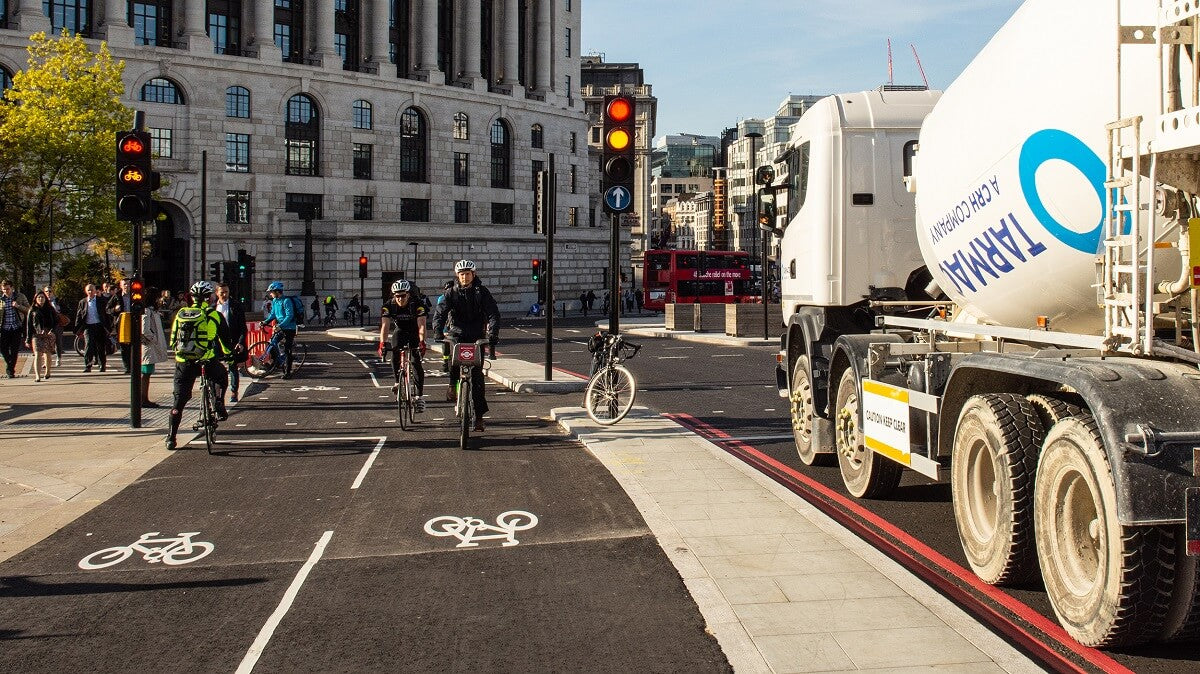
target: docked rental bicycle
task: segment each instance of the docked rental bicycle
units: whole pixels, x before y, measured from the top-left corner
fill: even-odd
[[[459,374],[455,411],[460,423],[460,449],[467,450],[469,442],[470,433],[476,423],[476,413],[474,399],[472,392],[472,374],[476,368],[482,368],[486,374],[487,366],[485,351],[489,344],[488,340],[484,339],[473,342],[455,342],[451,340],[446,340],[446,347],[451,355],[450,368],[458,368]],[[494,346],[491,355],[494,359]]]
[[[394,358],[399,358],[399,380],[396,392],[396,407],[400,426],[403,430],[415,426],[418,396],[416,378],[412,363],[413,354],[410,346],[406,345],[395,352]],[[385,351],[385,359],[387,353],[390,349]]]
[[[246,369],[249,374],[257,379],[265,378],[277,372],[282,372],[284,368],[284,355],[282,338],[272,351],[272,339],[258,340],[249,347]],[[293,374],[299,371],[307,357],[307,346],[297,339],[293,339]]]
[[[626,416],[634,404],[636,385],[633,374],[621,363],[635,356],[642,346],[627,341],[621,336],[604,331],[596,333],[589,341],[589,348],[593,353],[593,367],[590,379],[585,390],[585,410],[592,420],[603,425],[615,424]]]
[[[208,368],[212,361],[201,362],[201,371],[199,379],[201,391],[201,400],[200,417],[193,425],[192,430],[201,433],[204,437],[208,453],[212,455],[216,442],[216,432],[218,424],[218,418],[216,408],[216,401],[219,393],[216,389],[216,384],[208,377]]]

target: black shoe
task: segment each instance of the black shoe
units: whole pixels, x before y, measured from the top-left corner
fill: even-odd
[[[217,419],[222,422],[227,421],[229,417],[227,409],[222,408],[217,410]]]
[[[146,401],[141,404],[141,408],[157,408],[161,406],[159,404],[152,401]]]
[[[92,366],[88,365],[90,366],[85,366],[84,370],[82,370],[86,373],[90,373],[92,370]]]
[[[100,372],[106,372],[106,365],[101,365],[100,370]]]
[[[171,451],[177,448],[176,438],[173,436],[168,436],[165,440],[165,444],[166,450]]]
[[[477,420],[474,426],[474,432],[485,432],[485,426],[484,421],[481,419]]]
[[[231,391],[230,399],[230,403],[234,403],[238,402],[239,397],[236,391],[232,392]]]

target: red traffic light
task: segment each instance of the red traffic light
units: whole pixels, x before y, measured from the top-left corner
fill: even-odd
[[[142,139],[134,135],[128,135],[121,139],[119,143],[119,149],[121,153],[129,155],[142,155],[148,153],[148,148]]]
[[[359,265],[364,267],[368,264],[368,260],[367,256],[364,255],[359,257]]]
[[[139,279],[133,279],[130,283],[130,300],[135,303],[140,303],[144,301],[144,282]]]
[[[619,123],[624,123],[630,121],[633,111],[633,106],[632,102],[629,98],[621,97],[617,97],[610,100],[606,107],[605,113],[609,121]]]

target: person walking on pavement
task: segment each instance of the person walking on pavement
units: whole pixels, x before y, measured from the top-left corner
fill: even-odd
[[[457,283],[446,293],[444,303],[439,305],[434,325],[444,328],[445,333],[439,332],[434,336],[441,341],[448,334],[457,342],[473,342],[486,338],[489,342],[493,357],[498,335],[499,310],[496,301],[488,290],[476,276],[476,266],[474,262],[464,259],[457,262],[454,267]],[[472,373],[471,389],[477,416],[474,431],[481,432],[485,430],[483,419],[488,410],[485,394],[483,368],[473,368]],[[452,402],[455,397],[456,370],[452,367],[447,401]]]
[[[110,317],[111,325],[117,325],[122,313],[131,312],[130,289],[130,282],[126,279],[121,279],[109,300],[106,306],[106,310]],[[131,345],[127,343],[120,343],[120,350],[123,367],[123,374],[129,374],[130,369]]]
[[[177,445],[177,434],[183,411],[192,394],[193,387],[203,367],[209,380],[218,387],[215,403],[218,421],[225,421],[229,417],[224,400],[224,392],[228,382],[226,369],[221,362],[231,357],[232,351],[228,326],[221,314],[209,305],[215,288],[211,281],[201,280],[191,286],[191,305],[182,309],[176,314],[171,329],[169,342],[175,352],[174,400],[169,419],[169,430],[165,440],[166,450],[174,450]]]
[[[423,358],[427,348],[425,343],[426,321],[426,308],[414,295],[412,283],[406,280],[398,280],[391,285],[393,299],[381,307],[381,322],[378,352],[381,358],[385,349],[390,351],[394,382],[391,391],[394,396],[400,385],[400,352],[403,347],[408,346],[417,386],[416,413],[425,412]]]
[[[156,364],[170,360],[170,356],[160,314],[152,308],[146,308],[141,318],[142,331],[141,335],[142,347],[140,388],[141,406],[145,408],[156,408],[160,406],[151,400],[149,392],[151,377],[155,372]]]
[[[580,307],[580,312],[585,318],[588,314],[587,294],[588,293],[584,292],[579,295]]]
[[[219,283],[216,289],[217,301],[215,307],[228,324],[234,359],[229,369],[229,384],[230,402],[237,402],[239,394],[240,375],[239,366],[244,360],[248,350],[247,341],[247,330],[245,312],[240,303],[232,299],[229,286],[225,283]]]
[[[54,328],[58,323],[57,314],[50,305],[44,292],[38,291],[34,297],[34,303],[27,314],[25,324],[25,343],[32,351],[34,360],[33,367],[36,383],[50,377],[51,365],[51,359],[55,346]]]
[[[7,378],[14,378],[17,358],[23,338],[23,334],[25,326],[25,317],[30,308],[29,302],[22,293],[16,292],[12,283],[7,278],[0,282],[0,352],[5,362]]]
[[[64,328],[70,324],[70,319],[63,314],[62,308],[53,292],[51,287],[48,285],[43,288],[48,302],[54,310],[56,315],[56,325],[54,330],[55,344],[54,356],[55,362],[54,364],[56,368],[61,365],[61,359],[62,337]]]
[[[99,364],[101,373],[106,371],[107,347],[110,330],[104,304],[94,284],[88,284],[85,288],[85,297],[78,303],[74,327],[76,334],[83,334],[85,338],[85,362],[84,373],[91,372],[94,364]]]

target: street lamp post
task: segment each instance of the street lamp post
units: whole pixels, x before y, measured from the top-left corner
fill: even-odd
[[[763,137],[761,133],[751,131],[744,134],[750,141],[750,155],[748,163],[748,178],[746,182],[750,189],[750,201],[752,202],[751,215],[752,239],[752,261],[757,259],[759,250],[758,203],[757,195],[754,185],[754,179],[757,169],[756,140]],[[765,289],[761,301],[766,302]],[[765,278],[765,270],[761,270],[763,274]]]

